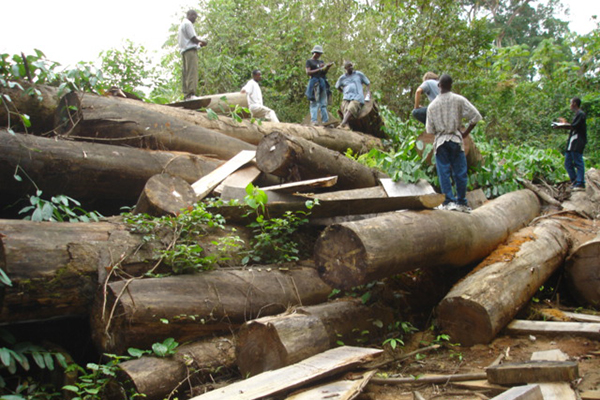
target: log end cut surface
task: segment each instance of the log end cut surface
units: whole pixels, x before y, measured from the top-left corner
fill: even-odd
[[[343,289],[349,289],[359,284],[364,283],[366,272],[366,260],[367,254],[360,238],[351,230],[341,225],[330,225],[325,231],[318,240],[315,246],[315,261],[321,278],[327,283],[336,288]]]
[[[161,216],[166,214],[177,215],[182,209],[187,208],[195,203],[196,197],[194,190],[186,181],[181,178],[166,174],[159,174],[152,177],[148,180],[135,208],[133,213],[146,213],[155,216]]]
[[[264,172],[280,176],[284,176],[288,174],[287,170],[288,166],[294,159],[295,152],[284,134],[277,132],[273,132],[262,139],[257,148],[256,159],[259,169]]]
[[[574,293],[580,303],[587,304],[597,307],[600,305],[600,239],[597,238],[579,247],[568,261],[566,267],[566,275],[571,288],[571,292]]]
[[[442,300],[437,308],[438,323],[440,324],[444,332],[450,335],[452,341],[460,343],[465,346],[471,346],[475,344],[487,344],[496,337],[490,324],[490,318],[485,308],[477,303],[461,297],[450,297]]]
[[[276,329],[271,324],[260,324],[249,322],[240,329],[237,340],[236,351],[236,358],[239,369],[243,376],[253,376],[265,371],[274,370],[287,365],[285,361],[287,356],[286,350],[279,339]],[[258,337],[261,340],[254,340]]]

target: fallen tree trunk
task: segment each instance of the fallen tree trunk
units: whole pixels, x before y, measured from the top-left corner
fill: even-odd
[[[468,275],[453,287],[437,307],[437,318],[443,330],[450,335],[452,341],[468,346],[476,344],[488,344],[501,331],[530,300],[544,283],[563,263],[569,249],[569,241],[566,233],[556,221],[547,220],[534,227],[527,227],[512,235],[506,244],[500,246],[493,252]]]
[[[0,154],[0,195],[16,199],[22,198],[29,194],[34,194],[37,187],[47,196],[63,194],[81,201],[94,201],[99,204],[105,201],[117,203],[116,211],[125,204],[135,204],[147,181],[153,176],[164,172],[183,179],[190,184],[211,172],[224,162],[218,160],[193,154],[143,150],[125,147],[50,139],[20,134],[13,135],[0,129],[0,146],[3,150]],[[23,170],[29,178],[18,182],[14,178],[15,172],[20,175]]]
[[[60,135],[83,140],[155,149],[165,149],[212,156],[223,159],[229,159],[243,150],[254,150],[255,146],[238,139],[216,132],[167,114],[155,111],[155,109],[140,101],[115,97],[106,97],[72,92],[62,97],[55,117],[55,132]],[[175,109],[164,107],[162,109]]]
[[[383,125],[383,121],[379,113],[379,109],[375,103],[375,101],[369,101],[364,104],[357,118],[350,118],[348,123],[352,130],[368,134],[380,138],[386,138],[385,132],[382,129]]]
[[[94,306],[92,322],[92,337],[98,349],[102,352],[121,354],[129,347],[148,348],[154,343],[172,337],[179,342],[197,339],[218,332],[226,332],[253,318],[280,313],[290,306],[318,304],[326,301],[332,289],[323,282],[313,268],[300,268],[287,272],[260,270],[218,270],[190,275],[117,282],[107,284],[105,297],[101,292]]]
[[[15,131],[20,132],[24,132],[35,133],[39,135],[51,132],[54,128],[54,115],[61,95],[58,88],[45,85],[32,85],[27,82],[19,82],[22,86],[24,90],[17,88],[11,88],[0,86],[0,96],[5,97],[3,105],[0,109],[0,126],[9,127]],[[31,124],[26,130],[18,114],[25,114],[29,116]]]
[[[375,280],[418,268],[443,265],[452,266],[464,266],[483,259],[488,255],[513,232],[523,227],[540,213],[540,204],[536,195],[527,189],[506,194],[478,208],[471,214],[437,210],[429,211],[395,213],[364,220],[331,225],[322,233],[315,246],[315,261],[322,278],[333,287],[346,289]]]
[[[600,234],[597,237],[577,247],[569,257],[565,266],[565,272],[571,293],[581,305],[590,305],[597,308],[600,304]]]
[[[385,335],[384,329],[394,320],[392,310],[365,306],[360,300],[332,302],[314,306],[299,308],[290,313],[252,320],[242,325],[238,331],[236,345],[236,362],[241,374],[245,377],[280,368],[290,365],[334,347],[340,341],[347,345],[357,345],[361,342]],[[375,321],[379,321],[381,327],[375,326]]]
[[[295,181],[312,179],[327,176],[337,175],[338,179],[336,188],[343,189],[352,189],[376,186],[379,184],[377,172],[343,155],[303,139],[292,137],[279,132],[275,132],[263,138],[258,146],[256,156],[257,165],[261,171],[282,177],[287,181]]]
[[[235,355],[233,337],[222,337],[210,338],[180,346],[174,356],[162,358],[147,356],[119,363],[118,379],[126,387],[133,389],[136,393],[143,394],[147,400],[161,400],[169,397],[171,393],[176,394],[179,387],[189,390],[189,385],[197,385],[202,383],[210,376],[212,380],[221,371],[231,370],[235,365]]]

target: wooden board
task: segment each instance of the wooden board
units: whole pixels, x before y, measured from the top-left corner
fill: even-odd
[[[569,361],[528,361],[530,362],[508,363],[490,367],[486,369],[487,378],[490,383],[509,385],[516,384],[543,382],[569,382],[578,378],[579,376],[577,363]]]
[[[600,391],[585,391],[580,393],[581,400],[600,400]]]
[[[260,176],[261,172],[253,162],[247,166],[240,169],[234,172],[222,181],[214,190],[217,193],[223,193],[225,187],[245,188],[248,184],[253,182]]]
[[[292,193],[317,188],[325,188],[334,186],[337,182],[337,176],[332,176],[330,177],[318,178],[314,179],[288,183],[272,186],[264,187],[260,189],[267,191],[279,191],[287,193]]]
[[[492,400],[546,400],[542,393],[541,388],[537,385],[526,385],[522,386],[514,387],[499,395],[493,398]]]
[[[558,335],[562,334],[573,335],[578,335],[598,339],[600,338],[600,323],[568,322],[538,321],[514,320],[506,327],[507,332],[511,334],[541,334]]]
[[[391,197],[412,196],[428,194],[435,193],[435,191],[431,185],[426,181],[422,179],[415,183],[395,182],[391,179],[387,178],[379,179],[379,180],[388,196]]]
[[[311,389],[309,389],[287,397],[286,400],[325,400],[329,399],[342,400],[349,400],[353,399],[359,395],[372,377],[377,371],[369,371],[362,374],[352,373],[354,374],[347,374],[343,379],[324,384]]]
[[[224,164],[194,183],[192,186],[199,200],[205,197],[209,193],[221,182],[230,175],[241,167],[254,159],[256,152],[252,150],[243,150]]]
[[[578,313],[569,312],[563,311],[562,314],[566,317],[574,321],[600,323],[600,316],[598,315],[593,315]]]
[[[383,351],[374,349],[342,346],[308,358],[298,363],[277,370],[265,372],[247,379],[207,393],[193,398],[192,400],[221,400],[225,399],[248,400],[258,399],[291,390],[310,383],[316,380],[349,370],[357,366],[381,356]]]
[[[486,378],[485,380],[473,380],[461,382],[452,382],[452,385],[458,387],[466,389],[472,391],[481,391],[495,395],[502,393],[509,388],[506,386],[498,385],[489,383]]]
[[[559,349],[550,350],[534,352],[531,357],[531,361],[543,361],[541,360],[550,361],[567,361],[570,357]]]
[[[543,395],[543,400],[577,400],[577,396],[571,387],[569,383],[563,382],[553,382],[549,383],[538,383],[539,386]]]
[[[210,104],[211,100],[210,98],[198,98],[200,99],[182,101],[168,104],[167,105],[172,107],[176,107],[194,110],[196,110],[207,107]]]

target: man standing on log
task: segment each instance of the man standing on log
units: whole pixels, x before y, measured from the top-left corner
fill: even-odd
[[[351,117],[357,118],[360,113],[362,107],[366,101],[370,101],[370,81],[362,72],[354,70],[354,64],[350,61],[346,61],[344,65],[346,72],[340,76],[335,86],[339,91],[343,93],[343,98],[340,110],[342,114],[342,121],[339,128],[349,130],[348,122]],[[366,87],[366,97],[363,92],[363,83]]]
[[[564,166],[569,176],[573,191],[583,191],[585,188],[585,169],[583,157],[583,153],[587,140],[586,114],[581,109],[581,99],[577,97],[571,98],[570,107],[575,113],[574,119],[569,125],[563,117],[560,124],[553,124],[553,128],[570,129],[565,156]]]
[[[427,72],[423,77],[423,83],[417,89],[415,93],[415,99],[414,108],[412,112],[412,116],[419,121],[424,124],[426,123],[427,107],[421,107],[421,97],[424,92],[427,96],[430,103],[439,95],[438,79],[439,79],[438,75],[432,72]]]
[[[198,49],[207,45],[207,41],[200,39],[196,34],[193,25],[198,16],[196,10],[189,10],[184,20],[179,27],[178,36],[178,42],[182,59],[182,84],[184,100],[193,100],[199,98],[196,96],[198,84]]]
[[[310,102],[311,125],[316,125],[318,120],[318,112],[321,111],[321,123],[325,125],[329,119],[327,109],[328,101],[328,97],[331,92],[329,83],[325,77],[333,62],[326,64],[320,58],[323,53],[323,47],[316,44],[312,50],[312,57],[306,61],[305,68],[307,74],[310,78],[305,94]]]
[[[271,109],[263,105],[262,91],[258,83],[262,80],[262,74],[260,70],[254,70],[252,73],[252,77],[242,89],[240,93],[246,94],[250,112],[254,118],[265,118],[273,122],[279,122],[275,112]]]
[[[441,191],[447,196],[439,209],[453,210],[467,213],[471,211],[466,199],[467,178],[467,165],[463,141],[482,118],[479,112],[466,98],[452,92],[452,78],[446,74],[442,74],[438,84],[441,94],[428,106],[426,122],[426,132],[435,135],[434,145],[436,160],[436,167],[440,183]],[[469,124],[466,129],[462,127],[462,119],[469,119]],[[456,188],[456,195],[455,197],[451,177],[454,177]]]

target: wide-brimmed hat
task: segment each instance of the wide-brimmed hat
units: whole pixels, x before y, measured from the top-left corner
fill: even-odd
[[[318,53],[323,54],[323,50],[322,46],[318,45],[315,45],[312,50],[311,53]]]

